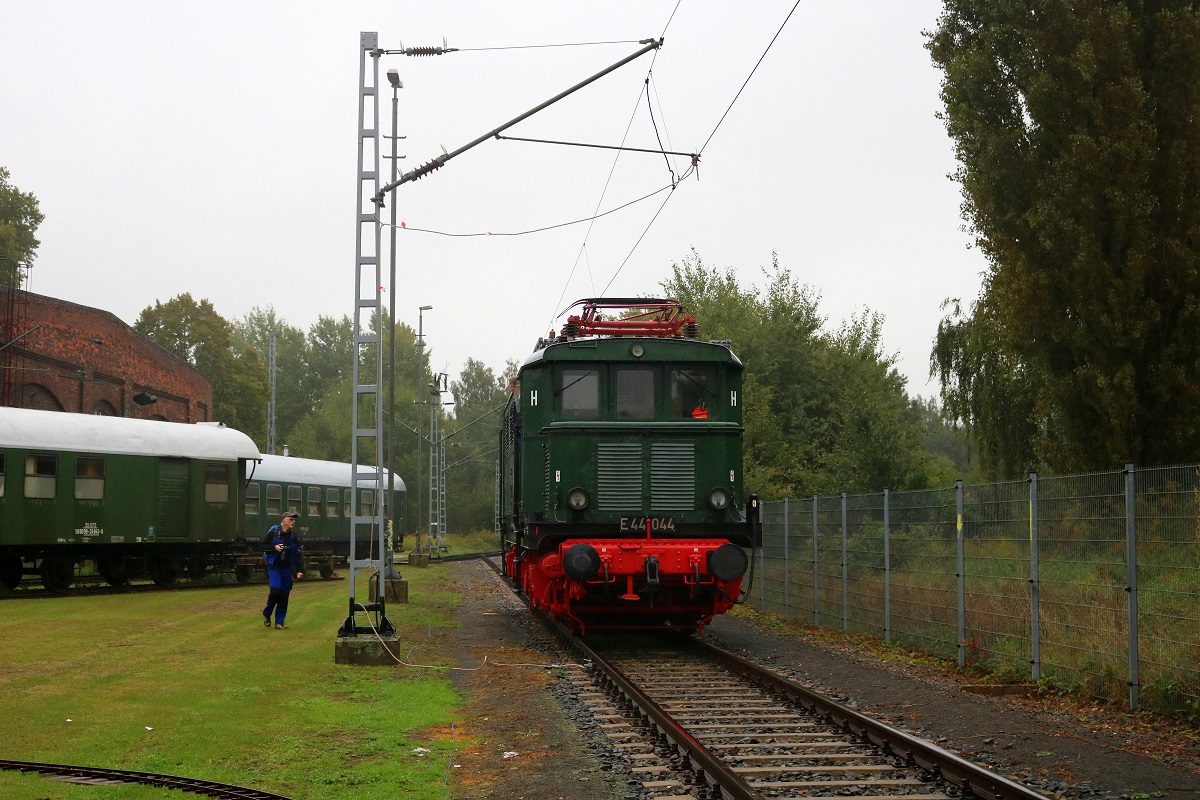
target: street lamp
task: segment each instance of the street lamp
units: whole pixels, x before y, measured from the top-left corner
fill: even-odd
[[[396,313],[396,229],[397,203],[393,202],[391,207],[390,246],[389,321],[389,394],[388,407],[393,412],[388,415],[387,444],[388,483],[387,487],[388,509],[393,538],[392,553],[389,553],[385,578],[395,579],[400,577],[394,566],[394,543],[397,532],[395,522],[394,483],[395,464],[394,455],[395,440],[394,433],[395,386],[395,335]],[[387,78],[393,89],[392,106],[392,142],[391,169],[392,181],[396,180],[398,173],[397,141],[398,137],[398,90],[403,87],[395,69],[387,71]]]
[[[417,384],[416,401],[418,405],[417,414],[417,447],[416,470],[417,503],[416,516],[419,525],[423,525],[422,504],[422,491],[420,474],[422,442],[422,410],[420,406],[423,402],[423,367],[422,363],[423,345],[423,311],[432,309],[431,305],[419,306],[419,319],[417,349]],[[417,539],[415,552],[422,552],[420,545],[420,528],[418,528],[416,534]],[[395,204],[393,202],[393,214]]]

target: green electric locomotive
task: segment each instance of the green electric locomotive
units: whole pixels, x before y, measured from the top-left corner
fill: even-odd
[[[500,527],[506,574],[534,606],[584,632],[605,628],[666,628],[694,632],[738,601],[758,532],[758,500],[742,491],[742,364],[726,344],[698,341],[696,323],[675,300],[587,299],[555,338],[543,341],[521,367],[501,424]]]

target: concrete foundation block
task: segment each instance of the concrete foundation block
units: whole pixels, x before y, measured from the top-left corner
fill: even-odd
[[[399,653],[400,642],[397,636],[358,635],[351,637],[338,637],[335,641],[335,663],[360,666],[391,666],[398,663],[391,653]]]
[[[428,566],[428,561],[429,557],[427,553],[409,553],[408,560],[409,567],[424,567]]]

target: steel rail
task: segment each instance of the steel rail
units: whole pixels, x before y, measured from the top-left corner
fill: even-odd
[[[894,728],[820,695],[740,657],[702,641],[692,640],[689,646],[718,661],[733,671],[776,691],[789,699],[861,738],[910,763],[937,774],[946,782],[986,800],[1045,800],[1045,795],[971,762],[917,737]]]
[[[175,789],[205,796],[230,800],[292,800],[285,796],[270,792],[233,785],[182,777],[135,771],[9,760],[3,758],[0,762],[0,769],[14,771],[39,773],[55,779],[84,784],[112,785],[117,783],[151,785]]]

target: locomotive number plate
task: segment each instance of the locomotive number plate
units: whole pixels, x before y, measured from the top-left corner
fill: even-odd
[[[620,517],[620,531],[632,531],[645,532],[648,521],[652,531],[675,531],[675,522],[673,517]]]

